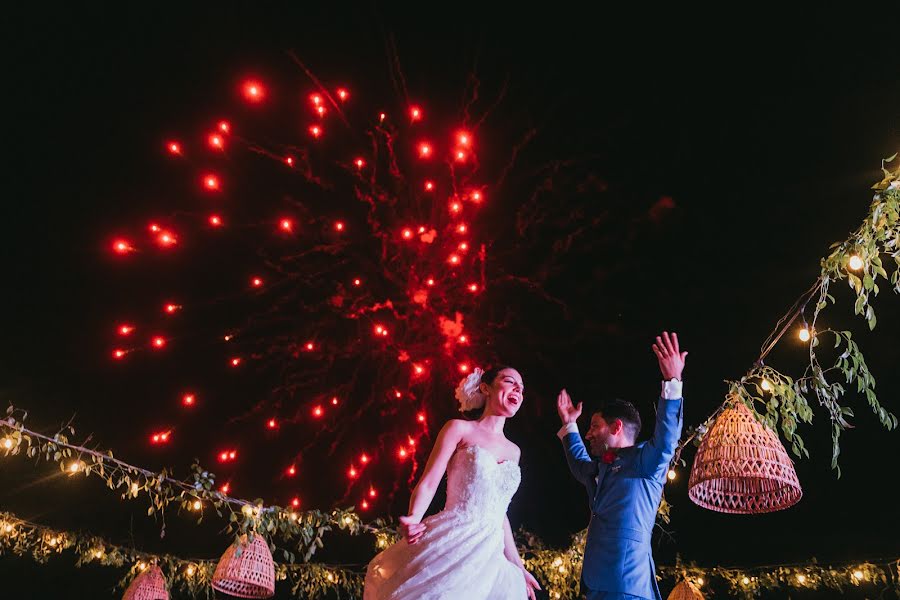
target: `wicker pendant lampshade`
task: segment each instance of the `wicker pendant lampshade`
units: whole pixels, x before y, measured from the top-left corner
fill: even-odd
[[[253,542],[248,542],[246,536],[242,536],[239,544],[231,544],[223,554],[218,563],[212,579],[212,586],[215,590],[240,598],[268,598],[274,596],[275,582],[275,575],[273,557],[265,540],[259,535],[253,535]]]
[[[776,434],[758,420],[748,407],[741,401],[736,401],[719,416],[701,443],[692,467],[689,484],[689,498],[698,505],[719,512],[743,514],[759,514],[785,509],[797,503],[803,494],[791,460]]]
[[[694,584],[687,580],[683,580],[677,584],[667,598],[667,600],[704,600],[704,596]]]
[[[134,579],[124,593],[122,600],[169,600],[169,595],[166,586],[165,578],[160,568],[156,565],[152,565]]]

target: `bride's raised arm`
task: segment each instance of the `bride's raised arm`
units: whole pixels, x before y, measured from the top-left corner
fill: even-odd
[[[437,438],[422,475],[411,496],[408,515],[400,518],[401,531],[410,543],[415,543],[424,532],[426,527],[421,521],[432,501],[436,491],[443,477],[450,459],[457,448],[469,423],[461,420],[450,420],[441,430]]]

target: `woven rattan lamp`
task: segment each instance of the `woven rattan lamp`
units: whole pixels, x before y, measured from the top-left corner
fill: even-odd
[[[667,598],[667,600],[704,600],[704,596],[694,584],[687,580],[683,580],[677,584]]]
[[[131,583],[124,593],[122,600],[169,600],[169,595],[166,586],[165,578],[160,568],[156,565],[152,565],[146,570],[138,575]]]
[[[248,543],[246,536],[242,536],[239,544],[233,544],[225,551],[217,565],[212,581],[212,587],[216,590],[240,598],[268,598],[274,595],[275,575],[273,558],[266,542],[260,535],[254,535],[253,541]]]
[[[719,416],[701,443],[692,467],[689,484],[689,498],[698,505],[719,512],[743,514],[759,514],[785,509],[800,501],[802,493],[792,462],[776,434],[758,420],[745,403],[737,400]]]

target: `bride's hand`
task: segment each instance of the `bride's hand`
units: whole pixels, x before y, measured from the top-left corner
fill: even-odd
[[[540,585],[536,579],[523,567],[521,570],[525,579],[528,598],[531,600],[536,600],[535,590],[540,590],[542,589]]]
[[[424,524],[410,516],[401,516],[399,518],[401,535],[407,539],[408,543],[412,544],[416,543],[423,534],[426,528]]]

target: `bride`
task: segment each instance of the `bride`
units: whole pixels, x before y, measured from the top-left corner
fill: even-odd
[[[421,478],[411,496],[409,514],[399,518],[403,539],[376,556],[368,565],[364,590],[364,600],[532,600],[540,584],[525,568],[517,551],[506,511],[520,481],[520,449],[506,438],[503,432],[506,419],[515,415],[523,401],[524,386],[521,375],[514,368],[498,367],[483,373],[478,369],[462,381],[455,392],[462,412],[483,409],[481,417],[474,421],[457,419],[449,421],[440,431]],[[447,500],[443,511],[422,519],[446,470],[447,474]]]

